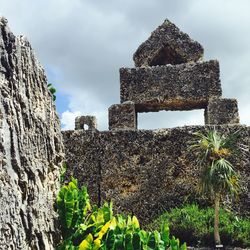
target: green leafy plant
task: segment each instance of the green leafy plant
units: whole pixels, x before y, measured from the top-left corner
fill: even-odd
[[[238,176],[233,166],[229,160],[229,157],[233,155],[237,147],[236,144],[237,133],[227,136],[219,134],[216,130],[206,131],[208,132],[202,133],[198,132],[194,134],[197,138],[196,142],[191,147],[199,153],[199,163],[201,167],[202,174],[201,175],[200,190],[204,195],[209,195],[214,202],[214,236],[215,244],[221,244],[221,241],[219,233],[219,216],[220,202],[225,196],[229,194],[233,196],[237,195],[239,190]]]
[[[147,231],[141,229],[138,221],[135,216],[113,215],[112,204],[105,203],[100,209],[96,206],[91,207],[86,187],[78,188],[78,184],[76,179],[72,178],[72,181],[68,184],[63,186],[60,191],[57,198],[57,205],[63,240],[57,249],[67,249],[72,250],[76,249],[83,250],[152,250],[179,249],[186,250],[186,244],[181,245],[178,239],[169,236],[169,229],[167,224],[163,224],[160,231],[147,232]]]
[[[60,170],[60,182],[62,185],[65,180],[67,168],[67,165],[64,161]]]
[[[164,213],[149,224],[146,228],[151,230],[158,229],[160,224],[164,222],[168,223],[172,233],[177,237],[183,242],[185,241],[188,245],[197,247],[202,246],[213,246],[214,242],[214,236],[213,238],[214,230],[213,224],[214,222],[214,210],[211,208],[199,208],[199,206],[195,204],[190,205],[186,205],[181,208],[175,208],[171,210]],[[245,218],[237,216],[235,213],[221,209],[220,210],[220,228],[219,228],[221,239],[226,246],[232,246],[245,248],[250,247],[250,218]]]
[[[56,99],[56,94],[55,96],[56,90],[50,82],[48,85],[47,84],[49,90],[53,97],[53,101],[57,100]]]

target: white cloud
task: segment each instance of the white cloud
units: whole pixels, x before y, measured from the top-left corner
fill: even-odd
[[[63,112],[61,116],[62,130],[73,130],[75,127],[75,119],[76,117],[81,115],[81,112],[80,111],[76,111],[72,112],[68,110],[64,111],[66,112]]]
[[[219,59],[220,63],[222,84],[224,96],[238,99],[240,109],[241,121],[249,125],[250,119],[246,103],[250,100],[250,75],[248,67],[250,63],[250,35],[249,31],[250,23],[250,17],[249,13],[250,5],[250,0],[213,0],[209,1],[201,0],[157,0],[126,0],[76,0],[72,1],[64,0],[0,0],[1,13],[8,18],[12,30],[17,34],[23,33],[29,38],[41,63],[57,70],[61,73],[53,77],[59,91],[69,96],[69,108],[64,114],[80,112],[84,115],[97,115],[99,129],[107,129],[108,125],[107,109],[111,105],[119,102],[119,67],[133,67],[132,56],[136,49],[165,18],[169,18],[185,32],[198,41],[204,46],[206,59]],[[172,126],[192,123],[200,123],[202,111],[191,114],[183,111],[180,116],[175,113],[162,116],[162,113],[143,116],[138,127],[152,128],[151,120],[160,127]]]

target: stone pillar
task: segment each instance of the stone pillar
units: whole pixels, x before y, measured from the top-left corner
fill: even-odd
[[[239,117],[237,100],[236,99],[216,98],[211,98],[208,103],[208,105],[206,109],[205,110],[205,124],[208,125],[213,125],[232,124],[238,124],[239,122]]]
[[[75,130],[81,130],[79,129],[88,130],[96,130],[97,128],[97,120],[95,116],[79,116],[75,118]]]
[[[136,130],[137,128],[137,115],[135,107],[135,104],[132,102],[127,102],[125,103],[112,105],[109,109],[109,129],[112,130]]]

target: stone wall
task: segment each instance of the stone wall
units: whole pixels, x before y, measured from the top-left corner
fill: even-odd
[[[80,130],[63,132],[64,142],[66,153],[66,160],[68,165],[67,176],[72,175],[79,179],[81,185],[86,184],[93,202],[98,203],[102,203],[106,200],[113,200],[115,209],[120,211],[124,211],[136,214],[144,224],[148,222],[163,210],[180,205],[187,200],[195,200],[197,197],[195,190],[198,178],[198,173],[196,163],[196,156],[190,150],[190,141],[194,140],[193,132],[213,127],[195,126],[190,126],[170,129],[129,131],[113,131],[97,132]],[[240,142],[248,147],[248,151],[240,157],[232,159],[242,176],[243,190],[236,208],[242,214],[249,214],[250,198],[250,166],[249,162],[250,128],[238,125],[218,126],[218,130],[224,133],[230,133],[240,129]]]
[[[35,57],[29,42],[23,36],[15,37],[8,28],[6,19],[0,17],[0,133],[0,249],[53,249],[58,239],[56,224],[56,215],[54,208],[56,193],[59,187],[59,171],[64,155],[59,119],[56,113],[52,97],[47,87],[47,81],[43,69]]]

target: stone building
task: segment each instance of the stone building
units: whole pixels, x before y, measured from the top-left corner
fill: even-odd
[[[135,68],[120,68],[120,104],[114,104],[109,109],[109,131],[100,131],[96,129],[67,131],[63,132],[64,143],[66,152],[66,161],[68,165],[68,176],[73,175],[79,179],[80,183],[88,186],[92,200],[99,204],[106,200],[113,200],[116,209],[135,214],[139,217],[142,223],[146,223],[162,211],[175,206],[181,205],[183,201],[196,199],[195,187],[198,179],[195,157],[189,148],[190,141],[194,140],[194,132],[215,128],[224,133],[231,133],[240,129],[241,143],[250,146],[250,128],[240,125],[237,102],[235,99],[222,97],[219,64],[218,60],[203,61],[203,47],[180,30],[169,20],[165,20],[151,35],[146,41],[141,44],[134,54]],[[204,126],[187,126],[170,129],[150,130],[137,130],[137,115],[141,112],[157,112],[163,110],[170,111],[179,110],[183,111],[203,108],[204,112]],[[242,176],[243,184],[243,190],[237,209],[244,214],[249,213],[250,199],[249,153],[243,155],[234,160],[236,165]],[[77,117],[76,123],[81,118]]]
[[[249,160],[250,128],[239,124],[237,100],[222,97],[219,64],[217,60],[203,61],[203,49],[201,45],[179,30],[174,24],[167,20],[152,33],[148,40],[141,44],[134,55],[135,68],[120,68],[120,104],[114,104],[109,109],[109,131],[98,131],[96,118],[92,116],[76,117],[75,130],[61,132],[59,119],[56,113],[53,98],[47,87],[47,81],[43,69],[37,60],[31,46],[24,36],[17,37],[9,30],[6,19],[1,16],[0,21],[0,209],[0,249],[53,249],[59,239],[57,216],[54,210],[54,201],[59,188],[59,178],[61,165],[65,160],[68,166],[67,173],[68,178],[72,175],[79,179],[80,184],[86,184],[93,202],[101,204],[106,200],[113,200],[115,209],[135,214],[141,219],[142,223],[146,223],[165,209],[180,205],[185,201],[196,199],[195,186],[197,182],[197,170],[195,166],[195,156],[189,149],[189,142],[194,139],[193,133],[215,127],[224,133],[230,133],[240,130],[240,142],[248,147],[245,154],[233,159],[236,166],[242,177],[242,192],[236,208],[242,214],[249,214],[250,198],[250,167]],[[194,109],[204,109],[205,117],[205,126],[193,126],[154,130],[137,130],[137,115],[141,112],[157,112],[161,110],[191,110]]]

